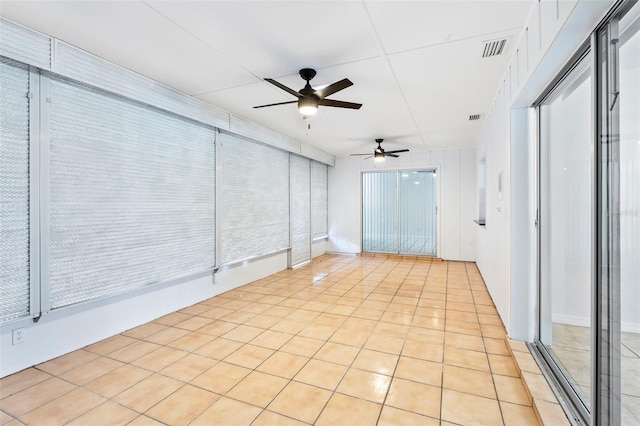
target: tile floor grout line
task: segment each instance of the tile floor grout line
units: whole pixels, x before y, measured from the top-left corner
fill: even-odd
[[[373,400],[357,396],[347,389],[338,390],[349,371],[361,371],[367,374],[380,374],[389,378],[389,384],[380,403],[373,402],[378,408],[376,423],[381,420],[388,398],[402,358],[425,361],[426,359],[403,355],[408,339],[433,345],[424,341],[422,333],[414,335],[412,330],[442,334],[439,418],[443,413],[445,350],[450,339],[459,336],[477,336],[481,338],[503,423],[502,402],[498,396],[476,298],[483,297],[482,304],[487,304],[487,289],[471,279],[471,264],[445,262],[437,267],[434,262],[419,262],[415,259],[381,258],[351,258],[348,262],[330,257],[304,270],[293,271],[285,270],[166,315],[184,314],[164,320],[159,318],[114,336],[129,339],[124,346],[106,352],[100,347],[91,348],[93,344],[81,349],[95,358],[76,365],[58,374],[64,375],[78,368],[100,360],[113,360],[122,364],[80,386],[40,369],[36,365],[33,370],[64,381],[98,396],[101,400],[97,407],[109,401],[141,417],[155,407],[161,407],[165,400],[188,386],[217,396],[239,401],[228,395],[251,374],[258,372],[283,380],[283,386],[263,407],[242,401],[259,410],[251,422],[257,422],[270,405],[292,382],[301,383],[294,378],[314,360],[342,366],[344,370],[332,389],[306,384],[330,392],[314,421],[318,421],[328,408],[333,396],[337,394],[369,402]],[[154,375],[176,381],[177,388],[141,413],[112,399]],[[296,337],[317,340],[319,345],[315,351],[305,353],[305,363],[290,377],[257,370],[277,353],[301,356],[281,349]],[[139,369],[150,375],[127,386],[108,398],[84,387],[125,366]],[[192,383],[222,362],[247,369],[248,373],[221,394]],[[455,312],[468,312],[461,297],[453,298],[449,295],[462,295],[470,290],[478,332],[463,328],[447,332],[447,320],[455,321],[454,327],[468,322],[463,315],[450,316]],[[372,354],[378,353],[397,357],[392,369],[383,371],[355,363],[366,350]],[[351,347],[354,353],[346,366],[337,359],[324,360],[314,357],[329,344]],[[262,348],[268,355],[249,368],[243,360],[226,360],[243,349],[248,350],[254,346]],[[182,376],[167,369],[192,356],[209,360],[191,374]],[[374,334],[381,337],[398,336],[400,347],[389,352],[390,348],[365,347]],[[442,328],[413,323],[418,317],[431,318],[434,311],[429,314],[419,308],[443,310]],[[212,342],[233,342],[233,350],[223,355],[204,355],[202,349]],[[149,345],[152,349],[127,361],[117,352],[136,344]],[[295,333],[273,329],[284,320],[300,324]],[[358,343],[345,342],[345,337],[332,340],[341,329],[358,336]],[[264,346],[258,340],[260,336],[272,337],[267,332],[279,333],[276,345]],[[150,356],[163,349],[179,357],[175,359]],[[418,416],[426,416],[403,405],[392,409]],[[313,313],[308,321],[289,316],[298,311],[303,319],[305,309]],[[216,323],[222,324],[220,330],[212,328],[213,333],[200,331]],[[171,329],[184,331],[184,335],[173,339]],[[266,312],[277,307],[284,309],[275,316]],[[215,402],[202,410],[191,422],[201,417]],[[365,321],[359,324],[356,320],[348,328],[343,325],[350,319]],[[452,348],[465,348],[464,341],[456,342]],[[411,378],[408,382],[425,385],[429,383]],[[494,339],[499,339],[497,330],[489,327]],[[280,415],[298,421],[296,417],[275,412]],[[457,282],[463,270],[465,282]],[[94,407],[70,420],[84,416]],[[488,300],[495,311],[495,305],[489,296]],[[238,334],[222,337],[236,330]],[[193,328],[200,320],[204,325]],[[358,309],[367,309],[359,313],[353,315]],[[163,331],[170,340],[164,341]],[[454,301],[460,305],[447,306]]]
[[[366,343],[371,335],[373,334],[374,326],[369,332],[367,339],[360,348],[348,367],[347,368],[335,388],[334,393],[338,392],[339,393],[338,389],[340,385],[351,368],[358,356],[365,348]],[[392,377],[390,379],[389,386],[386,393],[385,392],[385,397],[383,401],[380,405],[380,412],[378,415],[378,419],[381,414],[388,392],[391,385]],[[318,415],[313,423],[319,419],[333,395],[327,400],[327,401]],[[354,395],[347,395],[347,396],[364,400],[364,401],[373,402],[366,399],[353,396]],[[364,299],[367,300],[372,292],[367,295],[368,296]],[[364,301],[358,305],[361,306]],[[379,423],[377,419],[376,424]],[[388,273],[385,277],[389,275]],[[378,321],[376,325],[380,322]],[[398,359],[399,361],[399,356]]]
[[[443,335],[442,358],[441,387],[440,385],[440,407],[439,416],[440,422],[442,422],[443,412],[444,386],[444,368],[446,364],[445,361],[446,335],[446,322],[448,317],[447,313],[449,281],[449,266],[447,262],[445,285],[444,318]]]
[[[493,369],[490,362],[489,355],[486,349],[484,338],[484,334],[477,311],[476,307],[476,317],[477,317],[480,330],[480,337],[482,338],[483,346],[485,349],[485,355],[489,369],[489,374],[493,385],[493,389],[495,393],[502,424],[505,425],[505,421],[504,416],[502,409],[502,405],[499,398],[498,393],[497,387],[494,380]],[[474,293],[471,290],[471,296],[474,304],[474,308],[476,305],[477,307]],[[465,264],[465,272],[467,276],[467,279],[469,279],[468,271]]]
[[[392,386],[396,371],[399,363],[402,357],[402,351],[404,348],[404,342],[403,344],[403,348],[401,348],[400,352],[396,361],[389,385],[381,406],[380,413],[379,413],[376,421],[376,425],[378,424],[382,415],[382,411],[384,410],[385,404]],[[415,309],[412,318],[412,323],[415,316]],[[432,268],[430,264],[429,269]],[[428,276],[428,270],[427,273]],[[406,337],[405,340],[406,343]],[[417,304],[416,307],[417,309]],[[408,338],[408,333],[407,336]]]
[[[324,344],[321,346],[312,354],[308,358],[304,365],[298,370],[294,376],[289,379],[287,383],[269,402],[265,407],[257,407],[267,411],[268,406],[282,393],[287,386],[293,382],[299,383],[315,387],[326,390],[327,389],[316,385],[312,385],[303,382],[299,382],[294,380],[298,373],[300,373],[311,361],[318,352],[328,343],[330,338],[335,334],[335,330],[330,337],[324,340]],[[338,383],[333,390],[331,390],[332,394],[327,400],[315,418],[313,423],[315,423],[320,416],[335,393],[340,384],[350,367],[347,368],[340,379]],[[225,393],[225,397],[232,398],[226,395],[230,392],[244,380],[243,378]],[[258,365],[252,372],[259,371],[256,369],[266,361],[266,359]],[[298,332],[294,337],[299,335],[299,333],[303,331],[306,327]],[[257,417],[251,422],[253,423],[259,416],[255,416]],[[306,337],[305,335],[300,337]],[[269,374],[268,372],[263,374]],[[274,377],[280,377],[279,375]],[[250,374],[250,372],[245,378]],[[240,402],[245,402],[244,400]],[[320,339],[315,339],[318,340]],[[271,357],[267,358],[268,359]],[[354,359],[355,361],[355,356]],[[252,405],[254,404],[249,404]],[[282,413],[277,413],[280,414]]]

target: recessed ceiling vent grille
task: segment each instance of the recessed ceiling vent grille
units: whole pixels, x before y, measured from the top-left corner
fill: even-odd
[[[484,58],[496,56],[500,55],[505,52],[508,42],[508,38],[501,39],[489,41],[484,42],[482,57]]]
[[[481,116],[480,114],[473,114],[475,115],[470,115],[469,117],[469,121],[479,120]]]

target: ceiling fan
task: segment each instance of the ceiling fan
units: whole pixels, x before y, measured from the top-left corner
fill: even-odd
[[[405,149],[389,151],[385,151],[381,146],[383,139],[375,139],[375,142],[379,145],[374,150],[373,154],[350,154],[353,156],[361,156],[366,155],[365,160],[369,158],[374,157],[374,161],[384,161],[386,156],[397,158],[399,157],[398,153],[409,152],[409,149]]]
[[[362,104],[329,99],[325,98],[354,84],[350,80],[346,78],[322,88],[318,89],[314,89],[309,82],[316,74],[316,70],[309,68],[304,68],[299,71],[300,76],[306,81],[306,85],[300,91],[296,91],[270,78],[265,78],[266,81],[298,98],[297,100],[257,106],[252,108],[260,108],[287,104],[298,103],[298,108],[301,114],[305,116],[310,116],[316,113],[319,106],[325,106],[354,109],[359,109]]]

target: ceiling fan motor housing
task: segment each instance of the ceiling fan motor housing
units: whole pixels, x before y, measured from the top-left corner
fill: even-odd
[[[378,145],[374,150],[373,155],[367,154],[350,154],[353,156],[367,155],[368,156],[365,160],[373,156],[375,160],[381,161],[387,156],[398,158],[400,153],[409,152],[409,149],[405,149],[393,150],[385,152],[385,151],[381,146],[383,139],[379,138],[374,140]]]
[[[307,82],[314,78],[316,74],[316,70],[309,68],[304,68],[299,71],[299,73],[302,79],[306,80]]]

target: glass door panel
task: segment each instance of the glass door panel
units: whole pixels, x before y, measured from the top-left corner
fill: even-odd
[[[362,240],[364,252],[375,252],[405,254],[437,255],[437,238],[436,191],[436,173],[433,169],[421,171],[402,171],[364,172],[362,176]]]
[[[397,174],[394,170],[390,172],[363,172],[362,210],[363,252],[397,252],[398,248],[397,221]]]
[[[592,163],[591,104],[591,70],[589,56],[580,62],[540,106],[541,131],[540,152],[540,299],[540,339],[553,364],[587,409],[590,404],[591,374],[591,305],[593,257],[592,253],[593,169]]]
[[[618,21],[619,39],[618,45],[619,95],[619,106],[620,170],[620,296],[621,336],[620,340],[621,408],[622,425],[640,425],[640,308],[640,231],[640,3],[636,3],[634,7]]]
[[[409,254],[419,254],[436,255],[436,216],[435,171],[401,171],[398,183],[399,200],[399,252]]]

